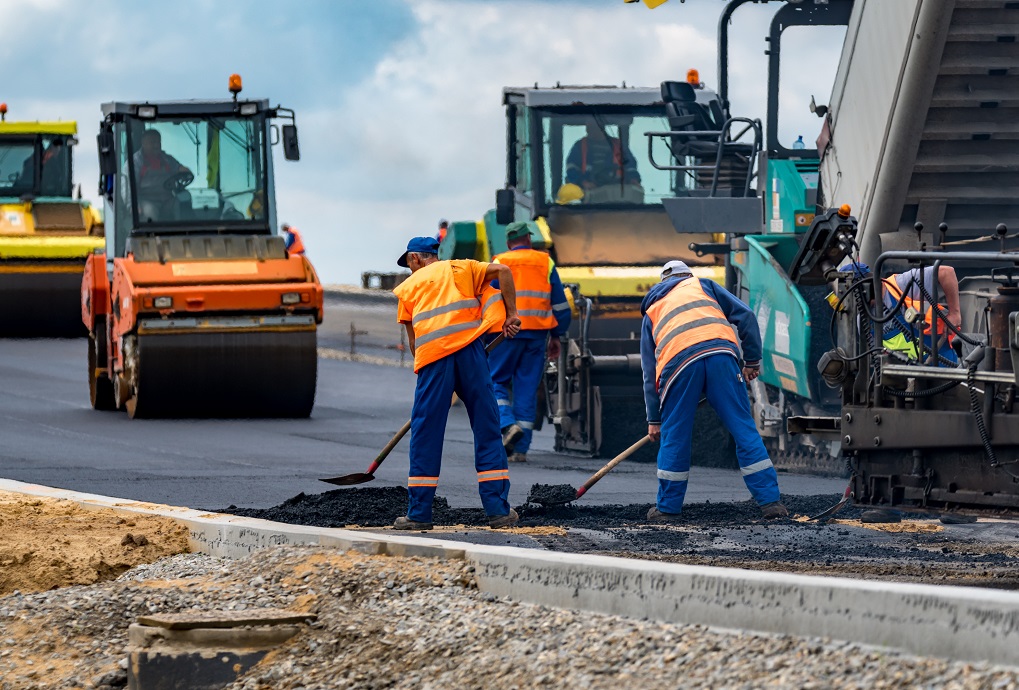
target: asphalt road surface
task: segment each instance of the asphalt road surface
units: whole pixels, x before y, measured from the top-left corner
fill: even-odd
[[[350,322],[369,333],[356,342],[358,352],[389,360],[389,365],[321,358],[315,411],[309,420],[130,420],[124,413],[92,411],[87,400],[85,340],[0,340],[0,477],[119,497],[202,508],[269,507],[301,492],[317,493],[335,488],[316,479],[362,471],[409,416],[415,377],[409,367],[399,368],[399,333],[392,302],[377,299],[330,297],[319,345],[341,353],[349,350]],[[521,503],[533,483],[581,485],[604,461],[551,454],[553,432],[548,427],[537,434],[528,464],[511,466],[511,503]],[[465,411],[460,406],[450,412],[439,492],[455,507],[478,506],[472,439]],[[656,486],[654,468],[650,464],[624,463],[584,497],[588,504],[652,502]],[[738,471],[694,468],[688,498],[689,502],[743,500],[749,497]],[[845,480],[781,475],[780,482],[784,493],[810,495],[842,492]],[[408,468],[406,438],[381,468],[374,486],[404,485]]]

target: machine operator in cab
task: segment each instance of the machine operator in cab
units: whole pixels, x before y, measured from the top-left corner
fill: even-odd
[[[679,521],[689,477],[694,416],[704,395],[735,439],[737,458],[745,484],[767,520],[789,515],[780,498],[776,471],[754,423],[744,380],[753,380],[759,375],[762,344],[757,318],[748,306],[711,280],[695,278],[684,261],[671,261],[664,265],[660,282],[649,291],[642,302],[641,357],[650,438],[661,443],[657,461],[659,486],[656,504],[647,515],[649,522]],[[733,332],[734,325],[739,333],[739,342]]]
[[[622,146],[620,139],[610,136],[597,122],[593,120],[586,125],[586,135],[573,145],[567,157],[566,168],[566,182],[577,185],[586,190],[602,187],[619,186],[621,182],[627,185],[641,185],[641,179],[634,156]]]
[[[162,138],[160,132],[154,129],[147,129],[142,133],[140,149],[133,154],[133,162],[138,198],[140,218],[154,220],[176,219],[181,200],[176,197],[170,181],[179,176],[194,178],[191,171],[169,154],[162,150]]]
[[[500,432],[499,417],[487,358],[480,339],[485,332],[500,326],[505,337],[513,338],[520,330],[512,272],[507,266],[470,260],[440,261],[437,255],[439,244],[434,237],[413,237],[397,264],[412,271],[411,276],[393,290],[399,299],[398,320],[406,328],[417,377],[411,424],[408,516],[397,518],[393,528],[403,530],[432,529],[432,505],[439,477],[444,432],[454,391],[467,409],[475,439],[475,462],[481,500],[491,528],[504,528],[516,524],[518,517],[508,504],[509,472]],[[502,293],[490,284],[498,278]]]
[[[513,275],[521,327],[520,335],[492,351],[489,360],[500,416],[503,444],[511,462],[525,462],[532,438],[537,409],[537,394],[544,372],[546,359],[558,359],[560,352],[560,336],[567,332],[571,319],[571,310],[553,260],[547,253],[532,248],[528,223],[515,222],[507,226],[506,235],[508,251],[496,256],[494,262],[509,267]]]

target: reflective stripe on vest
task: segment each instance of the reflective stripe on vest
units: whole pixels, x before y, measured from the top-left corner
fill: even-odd
[[[516,290],[518,314],[521,320],[521,328],[525,330],[548,330],[554,328],[557,323],[552,311],[550,277],[552,265],[548,254],[534,249],[516,249],[497,255],[493,262],[505,265],[511,269]]]
[[[505,322],[505,312],[500,292],[488,284],[480,296],[468,296],[461,293],[456,284],[452,262],[437,261],[415,272],[393,291],[411,311],[415,345],[414,367],[416,373],[423,367],[467,346],[490,328]]]
[[[937,331],[938,337],[945,332],[945,325],[943,321],[935,316],[933,309],[929,304],[924,317],[924,334],[929,336],[932,332],[931,325],[937,320]],[[891,308],[902,299],[903,293],[893,276],[882,280],[882,284],[892,300]],[[918,314],[920,311],[920,301],[907,296],[903,301],[903,307],[914,309]],[[902,325],[898,319],[893,319],[889,324],[894,324],[893,328],[901,329]],[[954,338],[954,333],[949,332],[947,342],[950,347]],[[914,339],[920,337],[914,328],[910,334]],[[939,305],[941,311],[947,312],[947,307]],[[915,348],[911,358],[915,359],[917,356]]]
[[[702,342],[713,340],[724,340],[738,344],[730,324],[716,301],[707,294],[697,278],[689,278],[682,281],[646,311],[651,320],[654,340],[656,347],[656,387],[666,365],[681,352]]]

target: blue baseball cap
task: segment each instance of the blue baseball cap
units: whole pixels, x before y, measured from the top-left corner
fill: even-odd
[[[409,242],[405,251],[399,258],[397,262],[398,266],[408,268],[407,257],[407,253],[424,253],[437,254],[439,247],[439,241],[433,237],[422,236],[412,238]]]

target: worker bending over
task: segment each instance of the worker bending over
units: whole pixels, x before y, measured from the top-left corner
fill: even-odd
[[[553,260],[547,253],[532,248],[528,224],[524,222],[513,222],[506,229],[508,251],[495,257],[494,262],[508,267],[512,273],[518,301],[521,330],[517,338],[498,347],[490,354],[489,361],[499,409],[503,444],[511,462],[525,462],[532,438],[537,405],[537,395],[544,371],[547,341],[547,359],[558,359],[560,352],[560,336],[567,331],[571,318],[570,307]]]
[[[504,336],[512,339],[519,330],[513,278],[509,267],[470,260],[438,261],[438,241],[432,237],[413,237],[397,264],[411,270],[412,275],[393,290],[399,299],[398,320],[406,328],[417,377],[411,424],[408,516],[397,518],[393,528],[407,530],[432,529],[432,505],[439,477],[444,433],[453,393],[459,395],[468,413],[475,439],[475,463],[478,476],[480,497],[491,528],[510,527],[518,521],[517,513],[508,506],[509,471],[500,436],[499,417],[486,355],[479,337],[501,323]],[[501,293],[490,284],[494,278],[500,281]]]
[[[659,485],[656,506],[649,511],[647,520],[659,522],[677,521],[681,512],[690,470],[693,427],[696,408],[704,394],[735,439],[737,458],[745,483],[767,519],[789,515],[780,498],[777,475],[752,418],[744,378],[751,381],[759,375],[762,344],[758,321],[747,305],[710,280],[697,279],[682,261],[669,261],[662,270],[661,282],[650,290],[642,302],[641,354],[649,435],[653,441],[662,440],[657,461]],[[739,346],[730,324],[738,329],[744,360],[741,375]]]

